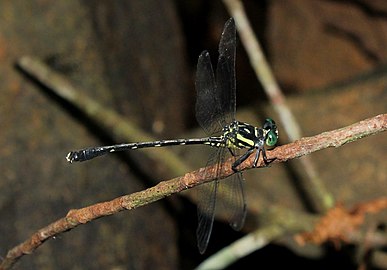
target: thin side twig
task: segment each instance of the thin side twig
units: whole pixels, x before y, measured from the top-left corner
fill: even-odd
[[[276,225],[263,227],[239,239],[227,247],[222,249],[215,254],[211,256],[200,264],[195,270],[218,269],[224,269],[233,263],[244,257],[260,247],[264,247],[275,239],[279,238],[283,234],[288,232],[287,228],[278,224]]]
[[[259,219],[268,220],[262,226],[237,240],[228,246],[225,247],[204,260],[195,270],[214,269],[225,269],[230,265],[243,258],[255,251],[262,248],[285,235],[289,235],[300,232],[312,230],[315,223],[317,222],[318,218],[315,214],[306,213],[289,209],[288,208],[276,205],[268,205],[260,215]]]
[[[99,203],[79,209],[70,210],[66,216],[37,231],[26,241],[11,249],[3,260],[0,265],[0,270],[5,269],[10,269],[14,263],[24,255],[31,253],[49,239],[56,236],[61,233],[71,230],[79,225],[87,223],[95,219],[114,214],[124,210],[134,209],[156,201],[170,195],[214,180],[206,176],[213,174],[203,174],[205,167],[195,171],[187,173],[184,176],[161,182],[155,186],[139,192],[119,197],[110,201]],[[269,159],[276,158],[272,163],[277,163],[300,157],[330,147],[338,147],[361,138],[386,131],[387,127],[387,114],[382,114],[377,116],[364,120],[349,126],[310,137],[306,137],[292,143],[278,147],[267,153]],[[233,160],[229,158],[223,168],[227,168],[220,175],[221,179],[225,178],[234,173],[231,167]],[[242,164],[241,170],[252,168],[254,161],[254,157],[252,156]],[[264,161],[261,158],[258,163],[258,167],[265,167]]]

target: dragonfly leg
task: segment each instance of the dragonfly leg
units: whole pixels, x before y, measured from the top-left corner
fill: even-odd
[[[253,165],[254,168],[258,166],[257,165],[261,150],[263,152],[263,156],[265,160],[265,150],[264,148],[258,147],[256,152],[254,160]]]
[[[233,163],[232,168],[232,169],[234,172],[238,172],[238,171],[237,167],[247,159],[252,153],[255,149],[253,146],[252,148],[251,148],[247,151]]]
[[[266,151],[263,147],[262,149],[262,154],[264,162],[266,166],[268,165],[276,159],[275,157],[271,159],[268,159],[266,155]]]

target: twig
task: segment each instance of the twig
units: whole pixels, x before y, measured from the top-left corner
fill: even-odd
[[[83,208],[70,210],[66,216],[37,231],[29,239],[10,250],[0,265],[0,270],[5,269],[10,269],[14,263],[24,255],[30,254],[47,240],[57,235],[98,218],[114,214],[124,210],[128,210],[140,207],[164,198],[168,196],[210,181],[215,180],[210,178],[205,178],[203,173],[206,168],[202,168],[184,175],[184,176],[161,182],[155,186],[142,191],[120,197],[110,201],[100,203]],[[267,153],[269,159],[276,158],[272,163],[277,163],[300,157],[330,147],[338,147],[361,138],[382,132],[387,129],[387,114],[383,114],[367,119],[343,128],[327,132],[311,137],[306,137],[292,143],[278,147]],[[220,175],[221,179],[229,176],[234,173],[231,168],[233,160],[229,159],[222,168],[226,168]],[[241,169],[243,170],[252,168],[254,161],[254,155],[242,164]],[[265,167],[264,161],[261,158],[258,163],[258,167]],[[213,175],[210,173],[204,175]]]
[[[209,257],[196,268],[197,270],[206,269],[224,269],[233,263],[255,251],[262,248],[285,235],[288,235],[309,230],[311,230],[318,219],[316,215],[308,214],[278,206],[267,206],[260,216],[260,219],[269,220],[263,226],[256,230],[237,240],[233,243],[217,252]]]
[[[277,239],[285,233],[289,233],[289,230],[285,227],[277,224],[277,225],[263,227],[239,239],[235,242],[225,248],[222,249],[215,254],[211,256],[200,264],[196,269],[198,270],[215,269],[225,269],[226,267],[251,253],[257,249],[261,248],[272,242],[275,239]]]
[[[249,22],[242,3],[240,0],[223,0],[229,12],[235,20],[239,35],[248,55],[249,59],[258,79],[261,83],[273,107],[279,116],[286,132],[291,142],[302,137],[301,129],[296,119],[286,101],[286,98],[283,94],[276,80],[266,59],[262,49],[253,31]],[[314,209],[319,212],[327,210],[334,205],[333,195],[329,192],[320,178],[310,157],[305,157],[300,160],[308,179],[300,179],[300,182],[304,189]]]
[[[321,244],[328,241],[359,242],[364,242],[364,236],[357,232],[358,227],[363,224],[366,214],[374,214],[386,209],[387,209],[387,198],[385,197],[380,198],[359,204],[353,208],[349,209],[340,204],[329,210],[318,222],[313,230],[309,232],[303,232],[296,237],[297,242],[301,245],[308,243]],[[368,242],[372,241],[374,244],[371,246],[375,247],[375,243],[378,247],[387,243],[387,238],[380,239],[375,233],[373,237],[369,237]]]

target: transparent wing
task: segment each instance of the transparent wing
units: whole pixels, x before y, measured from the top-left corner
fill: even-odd
[[[198,219],[197,236],[199,252],[202,254],[204,253],[208,245],[212,230],[215,215],[215,211],[217,191],[219,181],[218,180],[196,187],[198,198],[197,208],[198,212]],[[209,169],[204,172],[205,177],[212,177],[217,179],[219,175],[221,168],[221,163],[218,162],[224,154],[224,148],[219,148],[211,154],[210,158],[207,164],[207,168],[212,165],[216,165],[214,169]]]
[[[236,38],[236,30],[234,21],[231,17],[226,23],[223,31],[219,45],[219,54],[216,73],[217,96],[219,99],[219,105],[223,115],[222,119],[224,121],[223,125],[229,124],[235,120],[236,100],[236,83],[235,72]]]
[[[236,35],[235,24],[232,18],[226,22],[221,38],[219,46],[219,54],[216,73],[216,82],[209,54],[206,50],[199,56],[197,68],[195,85],[197,92],[196,115],[197,121],[208,134],[213,134],[222,130],[224,126],[230,124],[235,118],[235,106],[236,101],[235,92],[235,65]],[[220,148],[212,154],[206,166],[215,165],[214,169],[208,170],[204,173],[208,176],[217,180],[202,186],[198,187],[198,224],[197,233],[198,245],[200,253],[204,253],[208,245],[212,230],[214,220],[218,186],[219,184],[218,180],[224,160],[225,148]],[[242,176],[240,173],[231,177],[229,190],[227,197],[230,201],[226,208],[231,226],[235,229],[240,229],[243,225],[246,213]]]
[[[226,213],[226,217],[231,227],[236,230],[240,230],[243,226],[245,221],[246,215],[246,204],[244,190],[244,181],[242,173],[236,173],[227,179],[220,181],[218,189],[218,197],[223,196],[216,201],[221,201],[221,206],[223,207],[223,211]]]
[[[220,106],[214,74],[211,62],[209,53],[207,51],[203,51],[199,57],[197,67],[195,85],[197,93],[196,108],[196,117],[199,124],[204,129],[206,133],[211,135],[219,131],[223,128],[223,121],[221,124],[218,120],[223,114]]]
[[[199,251],[202,255],[206,250],[208,245],[212,230],[214,220],[215,208],[216,199],[215,199],[218,183],[218,181],[214,181],[209,183],[202,186],[197,187],[199,198],[198,208],[198,225],[196,233],[197,233],[197,242]],[[203,197],[207,198],[203,200]]]
[[[216,76],[217,94],[224,121],[223,125],[229,124],[235,120],[236,102],[236,82],[235,69],[236,47],[236,30],[234,21],[231,17],[226,23],[222,34],[219,46],[219,56],[217,65]],[[227,217],[230,224],[234,229],[239,230],[243,226],[246,215],[246,205],[244,193],[244,181],[241,173],[238,173],[225,180],[220,182],[219,187],[219,191],[221,191],[224,210],[227,214]],[[224,163],[224,156],[221,162]],[[234,152],[234,156],[238,155]]]
[[[196,114],[197,121],[208,134],[213,134],[221,130],[226,125],[235,120],[236,100],[235,58],[236,50],[236,30],[234,21],[231,17],[226,23],[224,27],[218,49],[219,53],[216,74],[216,83],[213,68],[211,62],[209,53],[205,51],[200,55],[198,60],[195,85],[197,91]]]

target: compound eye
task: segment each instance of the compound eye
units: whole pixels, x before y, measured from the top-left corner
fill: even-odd
[[[272,128],[276,127],[276,123],[270,118],[266,118],[264,123],[263,128],[267,130],[274,129]]]
[[[271,147],[275,146],[278,140],[278,138],[275,132],[273,131],[269,131],[269,134],[268,132],[266,140],[265,142],[267,146]]]

